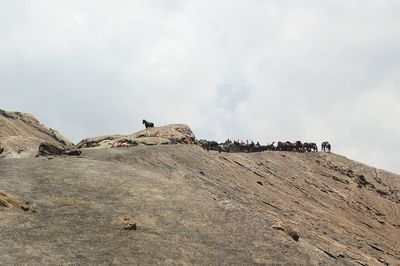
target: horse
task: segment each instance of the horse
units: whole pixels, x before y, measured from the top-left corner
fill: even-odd
[[[207,151],[211,150],[215,150],[221,153],[222,149],[221,145],[219,144],[215,141],[213,141],[201,140],[199,145],[204,149],[208,150]]]
[[[262,152],[267,151],[267,146],[261,145],[258,141],[252,149],[252,152]]]
[[[322,141],[321,147],[321,151],[329,152],[329,154],[331,150],[331,146],[329,142],[327,141],[323,142]]]
[[[229,152],[229,149],[232,144],[232,142],[229,138],[223,143],[219,143],[218,145],[220,150],[224,152]]]
[[[268,151],[275,151],[276,149],[275,145],[274,147],[275,142],[272,142],[272,144],[269,144],[265,146],[265,150]]]
[[[277,150],[280,151],[295,151],[296,149],[296,148],[295,144],[292,143],[288,141],[284,142],[280,142],[279,140],[277,147]]]
[[[251,144],[245,144],[241,145],[241,151],[243,152],[245,150],[249,153],[254,151],[255,146],[254,142],[249,143]]]
[[[295,141],[297,142],[293,143],[294,149],[295,151],[300,152],[304,152],[305,150],[304,146],[301,141]]]
[[[232,143],[228,144],[227,148],[227,152],[241,152],[241,146],[240,142],[236,141],[235,141]]]
[[[229,144],[227,151],[230,152],[242,152],[246,151],[248,152],[252,152],[255,145],[254,143],[250,144],[247,144],[236,141],[232,142],[234,143]]]
[[[304,148],[306,152],[317,152],[318,150],[318,148],[316,144],[314,143],[306,143],[308,142],[304,143]]]
[[[143,119],[142,124],[144,124],[147,130],[147,128],[153,128],[154,127],[154,123],[146,121],[147,120]]]
[[[284,151],[285,149],[285,144],[283,142],[279,141],[278,140],[277,149],[279,151]]]
[[[326,145],[326,149],[329,154],[331,151],[331,144],[328,142]]]

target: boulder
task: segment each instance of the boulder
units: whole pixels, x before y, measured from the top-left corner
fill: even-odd
[[[172,125],[150,128],[145,129],[130,135],[112,135],[88,138],[83,140],[77,144],[77,148],[100,148],[123,147],[129,147],[137,145],[149,145],[172,144],[191,144],[195,142],[195,136],[189,126],[182,124],[172,124]]]
[[[135,220],[130,217],[126,216],[122,216],[121,218],[120,216],[120,221],[123,229],[128,230],[137,230],[137,224]]]
[[[42,124],[33,116],[29,114],[17,112],[8,112],[0,109],[0,158],[27,158],[34,157],[41,154],[41,151],[48,150],[57,151],[54,153],[61,153],[61,151],[74,149],[74,145],[64,137],[57,131],[53,129],[49,129]]]
[[[21,209],[25,211],[28,211],[30,207],[30,203],[28,202],[24,202],[23,200],[8,194],[4,192],[0,191],[0,210],[2,210],[4,208],[10,208],[15,207]]]
[[[79,156],[81,153],[81,151],[76,149],[71,149],[73,150],[67,149],[62,149],[50,143],[42,143],[39,145],[38,152],[36,155],[37,157],[40,156],[53,156],[62,155],[75,156]]]
[[[191,144],[195,142],[195,137],[191,129],[187,125],[181,124],[173,124],[169,125],[160,127],[148,128],[140,131],[132,135],[133,137],[137,139],[154,138],[158,138],[158,143],[160,144],[165,141],[174,141],[178,143],[185,144]]]

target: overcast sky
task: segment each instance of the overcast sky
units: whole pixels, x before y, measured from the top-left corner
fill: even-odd
[[[90,136],[119,133],[124,134],[136,132],[142,128],[141,121],[144,117],[158,125],[186,122],[193,129],[197,137],[222,141],[227,138],[250,139],[264,143],[280,140],[320,142],[324,140],[330,141],[335,152],[370,165],[400,173],[400,1],[396,0],[216,0],[160,0],[112,1],[0,0],[0,109],[21,111],[31,113],[47,126],[58,130],[74,142]]]

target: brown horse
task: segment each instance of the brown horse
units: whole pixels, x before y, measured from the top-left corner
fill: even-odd
[[[318,151],[318,147],[317,147],[316,143],[304,143],[303,146],[304,144],[304,148],[306,152],[316,152]]]
[[[222,149],[220,145],[215,141],[202,141],[200,144],[200,145],[202,148],[208,150],[206,151],[214,150],[219,151],[217,152],[221,153]]]
[[[292,151],[296,150],[295,144],[292,143],[288,141],[284,142],[280,142],[279,140],[277,147],[277,150],[280,151]]]

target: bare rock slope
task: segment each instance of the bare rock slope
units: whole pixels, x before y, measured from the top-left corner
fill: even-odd
[[[141,144],[148,145],[154,145],[176,143],[187,144],[194,143],[195,137],[191,129],[187,125],[181,124],[174,124],[170,125],[145,129],[133,134],[129,135],[114,135],[95,137],[87,138],[78,143],[77,146],[79,148],[105,148],[127,146],[133,146]]]
[[[3,201],[14,198],[29,205],[29,210],[7,207],[9,203],[0,204],[0,265],[34,264],[39,265],[238,265],[400,265],[400,176],[361,164],[335,154],[317,153],[266,152],[258,153],[226,153],[208,152],[194,145],[140,146],[130,148],[84,149],[80,157],[63,157],[27,159],[0,159],[0,189],[6,196]]]
[[[17,158],[23,158],[34,157],[39,154],[40,150],[45,150],[52,149],[59,152],[65,150],[72,149],[74,145],[70,142],[58,132],[56,130],[47,128],[43,125],[35,118],[29,114],[17,112],[9,112],[0,110],[0,157]]]

